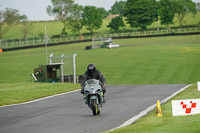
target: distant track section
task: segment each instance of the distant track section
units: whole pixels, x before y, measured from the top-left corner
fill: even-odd
[[[172,36],[176,36],[191,35],[196,35],[200,34],[200,32],[193,32],[191,33],[169,33],[165,34],[153,35],[133,36],[126,36],[112,37],[112,39],[123,39],[138,38],[156,37]],[[91,42],[93,40],[91,39],[86,39],[88,40],[83,40],[71,41],[67,42],[53,43],[49,43],[48,46],[53,46],[66,45],[70,44],[79,43]],[[19,50],[26,49],[36,48],[45,47],[45,44],[42,44],[38,45],[24,46],[20,47],[10,48],[3,49],[4,52],[9,51]]]

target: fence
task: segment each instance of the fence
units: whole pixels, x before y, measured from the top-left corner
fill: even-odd
[[[50,53],[49,60],[50,61],[49,64],[62,64],[61,67],[61,75],[60,73],[61,77],[63,83],[64,82],[66,78],[66,77],[63,76],[68,76],[69,80],[68,78],[68,82],[72,82],[73,80],[73,83],[76,83],[76,58],[77,54],[70,55],[66,56],[63,54],[60,56],[56,56],[52,53],[51,55]]]
[[[82,40],[86,40],[94,38],[104,38],[115,37],[132,36],[143,36],[154,35],[158,35],[174,33],[185,33],[200,32],[200,27],[195,27],[193,28],[182,28],[166,30],[162,30],[156,29],[158,30],[139,31],[127,32],[123,33],[105,34],[101,34],[93,36],[84,36],[84,38],[79,36],[72,37],[60,38],[50,38],[48,39],[48,43],[57,43],[66,42]],[[19,39],[15,40],[11,40],[7,41],[8,40],[2,40],[4,41],[0,42],[0,48],[4,49],[11,48],[22,47],[27,46],[31,46],[45,44],[45,40],[41,38],[31,38],[33,39],[25,40]]]

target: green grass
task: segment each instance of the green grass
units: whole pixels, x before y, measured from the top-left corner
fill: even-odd
[[[129,39],[119,40],[114,40],[114,43],[118,43],[122,47],[115,49],[105,49],[85,50],[85,46],[90,45],[92,43],[87,43],[48,47],[48,54],[53,53],[59,55],[63,54],[70,55],[77,53],[77,74],[81,75],[86,71],[86,66],[90,63],[94,63],[97,65],[97,69],[101,70],[107,80],[107,85],[116,84],[114,85],[131,84],[185,84],[194,83],[200,80],[200,44],[200,35],[194,35],[192,36],[174,36],[170,37],[148,38]],[[5,105],[23,102],[47,96],[66,92],[80,88],[81,86],[68,83],[33,83],[30,75],[39,64],[45,64],[45,48],[37,48],[33,49],[21,50],[0,53],[0,106]],[[171,102],[169,102],[162,106],[163,117],[157,118],[155,116],[155,110],[147,116],[136,122],[136,124],[114,131],[115,133],[150,132],[173,132],[177,133],[181,132],[186,133],[191,132],[196,133],[200,131],[200,125],[199,123],[200,115],[171,117]],[[60,34],[63,25],[59,22],[36,22],[33,30],[33,34],[28,37],[37,36],[42,32],[44,34],[44,27],[47,26],[47,31],[49,36]],[[196,85],[194,85],[173,99],[180,99],[199,98],[200,92],[197,92]],[[7,33],[4,39],[22,38],[22,34],[20,32],[20,24]],[[191,25],[199,23],[199,12],[194,19],[190,13],[187,17],[184,25]],[[112,19],[104,19],[102,28],[94,32],[102,32],[107,33],[109,29],[106,26]],[[160,24],[155,23],[147,28],[153,28],[160,27]],[[88,32],[85,27],[80,31],[83,33]],[[175,18],[175,24],[170,26],[177,26],[178,24]],[[127,27],[126,27],[126,29],[132,29]]]
[[[28,35],[28,38],[34,37],[38,37],[40,33],[44,34],[45,29],[45,25],[47,29],[47,33],[50,37],[54,35],[58,35],[60,34],[63,27],[63,25],[61,22],[55,21],[48,21],[46,22],[34,22],[34,27],[31,32],[32,33]],[[3,38],[3,40],[12,39],[18,39],[23,38],[23,34],[21,33],[21,29],[22,25],[20,24],[11,29]],[[200,12],[199,12],[194,16],[194,18],[192,14],[187,14],[184,21],[184,25],[196,25],[200,23]],[[109,33],[110,31],[110,30],[107,26],[111,20],[111,18],[105,18],[104,20],[103,18],[103,23],[100,29],[96,30],[94,30],[94,32],[105,33]],[[155,22],[151,25],[147,27],[149,28],[166,27],[165,25],[161,25],[160,23]],[[174,19],[174,24],[170,25],[171,27],[178,26],[179,26],[178,20],[175,17]],[[120,29],[123,30],[132,30],[135,28],[131,28],[127,23],[126,26],[126,27]],[[81,33],[89,33],[88,29],[87,31],[85,26],[81,31]],[[68,35],[74,35],[70,30],[70,29],[67,28]],[[125,21],[125,18],[124,19]]]
[[[199,12],[195,15],[194,15],[191,13],[187,14],[185,18],[184,17],[183,26],[186,25],[199,25],[200,23],[200,12]],[[159,23],[155,22],[151,25],[147,27],[149,28],[153,28],[162,27],[166,27],[166,25],[161,25],[159,21]],[[171,24],[168,26],[172,27],[176,27],[180,26],[179,23],[178,19],[176,18],[178,17],[174,17],[174,21],[173,19],[174,24]]]
[[[91,63],[96,63],[97,69],[101,70],[107,80],[107,85],[116,84],[114,85],[130,84],[184,84],[195,83],[200,80],[200,68],[199,70],[200,62],[200,35],[190,35],[188,36],[174,36],[168,37],[146,38],[125,39],[121,40],[114,40],[114,43],[120,44],[120,48],[111,49],[101,48],[103,49],[85,50],[85,46],[92,44],[90,43],[85,43],[48,47],[48,54],[53,53],[59,55],[63,54],[70,55],[77,53],[76,63],[77,67],[77,74],[79,75],[84,73],[88,64]],[[0,53],[0,106],[5,105],[23,102],[51,95],[62,93],[80,88],[80,85],[67,83],[37,83],[29,82],[32,80],[30,74],[40,64],[45,64],[45,48],[37,48],[33,49],[21,50]],[[171,101],[166,104],[162,105],[163,117],[155,118],[155,110],[151,112],[148,116],[137,121],[136,124],[114,131],[114,133],[151,132],[162,132],[185,133],[189,132],[196,133],[200,131],[200,125],[199,123],[200,115],[182,116],[172,117],[171,112]],[[197,92],[196,84],[191,87],[172,99],[191,99],[200,98],[200,92]]]
[[[48,47],[48,54],[53,53],[56,55],[62,55],[60,54],[71,55],[77,52],[76,62],[77,70],[77,74],[81,75],[85,72],[86,68],[89,63],[95,63],[98,69],[102,72],[106,79],[108,85],[116,85],[147,84],[185,84],[194,83],[200,80],[200,68],[199,70],[200,62],[200,35],[193,35],[191,36],[175,36],[169,37],[147,38],[141,38],[118,40],[114,40],[114,42],[120,44],[120,48],[111,49],[101,48],[103,49],[85,50],[85,46],[92,44],[90,43],[84,43],[67,45]],[[0,92],[0,104],[8,104],[21,102],[30,100],[29,97],[32,99],[71,90],[72,88],[70,84],[62,84],[60,87],[55,84],[48,83],[46,84],[31,83],[32,79],[31,74],[36,67],[40,64],[45,64],[45,48],[33,48],[35,49],[20,50],[0,53],[0,90],[6,92],[4,93]],[[25,89],[28,88],[43,88],[38,90],[38,96],[35,97],[31,90],[26,89],[32,93],[26,97],[27,94],[22,95],[8,95],[5,93],[9,93],[9,86],[15,90]],[[44,91],[48,92],[50,87],[54,88],[55,92],[48,94]],[[21,98],[19,101],[15,101],[16,97]],[[75,89],[81,88],[78,84]],[[13,101],[7,99],[14,99]],[[46,94],[41,96],[42,93]],[[65,85],[67,89],[65,90]]]
[[[32,30],[31,31],[30,30],[31,34],[28,34],[28,38],[34,37],[38,37],[40,33],[44,34],[45,30],[45,27],[46,25],[47,33],[49,36],[56,35],[60,34],[63,27],[63,24],[61,22],[53,21],[48,21],[50,22],[46,21],[48,22],[34,22],[34,26]],[[4,37],[3,39],[15,39],[19,38],[17,39],[23,38],[23,35],[21,31],[22,25],[20,24],[14,27],[10,30],[8,32]]]
[[[53,53],[59,55],[63,54],[67,55],[71,55],[77,52],[77,74],[82,75],[86,69],[86,66],[90,63],[94,63],[97,65],[97,69],[100,69],[106,78],[107,80],[107,84],[178,84],[193,83],[200,80],[200,68],[199,70],[200,62],[200,35],[195,35],[193,36],[176,36],[170,37],[148,38],[132,39],[118,40],[114,40],[114,42],[120,44],[122,47],[115,49],[105,49],[85,50],[85,45],[91,45],[91,43],[87,43],[67,45],[60,46],[48,47],[48,54]],[[34,68],[38,67],[39,64],[45,64],[45,48],[34,48],[36,49],[20,50],[9,52],[3,52],[0,56],[0,63],[1,61],[0,70],[1,75],[0,78],[0,83],[9,83],[30,82],[30,73],[32,73]],[[131,46],[124,46],[129,45]]]
[[[172,109],[171,100],[163,105],[161,105],[163,116],[161,117],[156,117],[156,111],[155,109],[150,113],[146,116],[142,118],[135,122],[135,124],[110,132],[108,133],[199,133],[200,131],[200,114],[185,116],[177,116],[173,117],[172,114]],[[191,99],[193,99],[200,98],[200,92],[197,92],[197,88],[196,84],[195,84],[190,87],[186,89],[186,90],[179,94],[175,97],[172,100]]]
[[[76,84],[64,83],[51,83],[53,84],[47,83],[35,83],[31,82],[33,83],[8,83],[10,84],[5,83],[1,83],[0,86],[0,106],[24,102],[36,99],[48,96],[62,93],[78,89],[80,88],[80,86]]]
[[[47,33],[50,37],[54,35],[60,35],[61,32],[63,27],[63,23],[58,21],[48,21],[46,22],[34,22],[34,26],[32,30],[31,29],[31,34],[28,34],[28,38],[34,37],[38,37],[41,34],[43,34],[44,36],[45,28],[46,25]],[[21,31],[22,25],[20,24],[11,29],[3,38],[4,40],[9,39],[18,39],[23,38],[23,35]],[[94,30],[94,32],[102,32],[107,33],[109,32],[107,26],[111,20],[112,19],[107,18],[103,20],[103,22],[102,27],[98,30]],[[89,33],[89,31],[85,28],[87,27],[83,27],[83,30],[82,28],[81,33]],[[76,35],[70,31],[71,30],[67,28],[66,30],[68,33],[68,35]]]

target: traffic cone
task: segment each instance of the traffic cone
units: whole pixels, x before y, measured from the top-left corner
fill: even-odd
[[[3,51],[0,47],[0,53],[4,52]]]
[[[158,99],[157,102],[156,113],[156,117],[158,117],[162,116],[162,109],[161,111],[160,101]]]

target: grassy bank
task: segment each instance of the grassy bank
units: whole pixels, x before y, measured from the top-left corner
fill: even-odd
[[[32,30],[31,29],[31,34],[28,35],[28,38],[37,37],[40,35],[44,35],[45,29],[45,25],[47,29],[47,33],[50,37],[54,35],[60,35],[60,34],[62,30],[63,26],[62,22],[56,21],[48,21],[46,22],[34,22],[34,26]],[[23,34],[21,33],[21,29],[22,25],[20,24],[11,29],[3,38],[4,40],[11,39],[19,39],[23,38]],[[195,25],[200,24],[200,12],[197,13],[197,14],[193,16],[192,14],[187,14],[184,20],[184,25]],[[104,20],[103,18],[103,23],[100,29],[96,30],[94,30],[94,32],[105,33],[109,33],[110,31],[110,29],[106,26],[111,22],[111,18],[105,18]],[[150,28],[155,28],[159,27],[161,28],[166,27],[165,25],[161,25],[160,22],[155,22],[151,25],[147,27]],[[122,31],[130,30],[129,31],[133,30],[137,30],[135,28],[131,28],[128,24],[125,25],[127,26],[120,29]],[[170,27],[175,27],[179,26],[179,24],[177,18],[174,18],[174,24],[171,24]],[[68,36],[73,36],[77,34],[72,33],[70,29],[68,28],[65,30],[68,32]],[[83,34],[84,33],[89,33],[89,31],[85,29],[87,28],[85,27],[84,26],[80,32]],[[125,18],[124,19],[125,21]]]
[[[82,75],[86,69],[86,66],[90,63],[94,63],[97,65],[97,69],[100,69],[106,78],[107,80],[107,84],[178,84],[193,83],[200,80],[200,68],[199,70],[200,62],[200,35],[195,35],[193,36],[177,36],[169,37],[147,38],[132,39],[118,40],[114,40],[114,42],[120,44],[120,48],[114,49],[106,49],[106,48],[91,50],[85,50],[85,46],[92,44],[90,43],[65,45],[61,46],[48,47],[48,53],[54,53],[54,55],[62,55],[60,54],[71,55],[77,53],[76,61],[77,65],[77,74]],[[1,61],[0,70],[1,75],[0,78],[0,83],[9,83],[30,82],[31,78],[30,74],[32,73],[34,68],[38,67],[39,64],[45,64],[45,48],[36,48],[34,49],[20,50],[9,52],[4,52],[0,54],[0,63]]]
[[[136,122],[135,124],[110,132],[108,133],[198,133],[200,130],[200,114],[185,116],[177,116],[173,117],[172,114],[172,110],[171,99],[170,101],[163,105],[161,105],[163,116],[161,117],[156,117],[156,110],[153,110],[151,113],[137,121]],[[194,85],[193,85],[172,99],[173,100],[189,99],[193,99],[200,98],[200,92],[197,92],[197,87],[195,83]]]
[[[1,83],[0,86],[0,106],[12,104],[20,103],[36,99],[48,96],[62,93],[78,89],[80,88],[80,86],[76,84],[64,83],[52,83],[54,84],[46,83],[8,83],[10,84],[5,83]]]
[[[146,38],[141,38],[118,40],[114,40],[114,43],[120,44],[120,48],[112,49],[106,49],[106,48],[90,50],[85,50],[85,46],[92,44],[90,43],[86,43],[66,45],[60,46],[48,47],[48,54],[53,53],[56,55],[62,55],[60,54],[71,55],[77,52],[76,63],[77,74],[81,75],[85,72],[86,68],[89,63],[95,63],[98,69],[102,72],[106,79],[108,85],[148,84],[190,84],[200,80],[200,68],[199,70],[200,62],[200,35],[193,35],[191,36],[176,36],[168,37]],[[25,101],[31,99],[20,99],[22,94],[18,95],[23,91],[27,93],[22,95],[26,96],[29,92],[31,94],[34,89],[40,88],[41,92],[32,99],[63,92],[73,89],[78,89],[80,85],[73,86],[70,84],[45,84],[31,83],[32,78],[30,75],[39,64],[46,64],[45,57],[45,48],[36,48],[34,49],[20,50],[0,53],[0,91],[1,89],[0,96],[1,105],[4,104],[15,103]],[[15,90],[18,91],[16,96],[17,98],[15,98]],[[8,95],[8,94],[13,91],[13,95]],[[19,99],[19,102],[14,100]],[[12,91],[9,91],[10,87]]]

